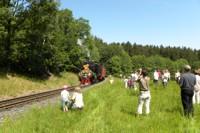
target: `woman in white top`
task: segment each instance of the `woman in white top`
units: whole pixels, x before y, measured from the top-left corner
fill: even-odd
[[[81,90],[81,88],[80,87],[76,87],[72,95],[72,98],[74,101],[72,108],[76,108],[81,109],[84,107],[83,96]]]
[[[198,103],[196,104],[200,104],[200,69],[196,70],[195,71],[196,83],[194,87],[194,91],[193,100],[193,104]]]

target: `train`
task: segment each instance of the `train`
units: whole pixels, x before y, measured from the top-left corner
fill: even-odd
[[[101,81],[105,79],[106,75],[106,70],[104,66],[102,66],[104,65],[100,63],[96,63],[91,61],[88,61],[84,63],[82,67],[82,69],[79,74],[79,78],[81,85],[88,85],[96,83]]]

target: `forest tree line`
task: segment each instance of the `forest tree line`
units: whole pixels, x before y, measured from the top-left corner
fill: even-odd
[[[59,4],[54,0],[0,0],[0,68],[7,71],[11,71],[38,76],[48,76],[52,73],[57,74],[64,71],[68,71],[79,72],[83,62],[89,59],[104,64],[107,70],[108,74],[112,74],[116,75],[123,74],[128,74],[140,67],[145,67],[152,71],[157,68],[162,69],[166,68],[173,72],[180,70],[183,64],[190,64],[194,68],[198,68],[200,65],[200,50],[192,49],[184,47],[163,47],[165,46],[143,45],[129,42],[119,43],[112,43],[108,44],[101,39],[92,35],[89,21],[83,18],[75,18],[71,10],[67,9],[59,9]]]

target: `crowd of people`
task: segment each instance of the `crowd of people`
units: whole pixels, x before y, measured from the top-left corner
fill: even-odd
[[[169,73],[168,69],[165,69],[161,71],[159,70],[155,70],[153,74],[153,78],[155,78],[153,80],[156,86],[158,84],[159,80],[161,80],[164,87],[166,87],[168,83],[169,79],[170,81],[171,76],[170,71]]]
[[[181,99],[184,112],[185,117],[189,117],[193,116],[194,109],[193,108],[193,104],[200,104],[200,69],[194,71],[194,73],[191,72],[191,68],[189,65],[185,65],[184,68],[184,72],[180,73],[179,71],[176,72],[174,77],[176,81],[179,85],[181,90]],[[125,85],[125,88],[134,89],[135,91],[139,88],[138,102],[137,111],[136,115],[141,115],[143,112],[143,107],[145,104],[145,114],[149,115],[150,111],[150,103],[151,99],[150,88],[149,82],[150,84],[150,77],[147,70],[143,68],[144,69],[139,69],[132,73],[128,78],[126,77],[125,76],[123,80]],[[75,87],[72,91],[68,91],[68,86],[64,85],[63,87],[63,91],[61,93],[61,97],[62,109],[65,113],[66,112],[70,109],[81,109],[84,107],[83,96],[80,87]],[[166,87],[168,83],[171,78],[171,76],[170,72],[166,69],[165,69],[161,71],[156,69],[153,73],[153,82],[155,86],[156,89],[158,85],[161,80],[164,87],[165,88]],[[114,84],[114,79],[110,74],[109,79],[110,84]]]
[[[185,117],[189,117],[193,116],[193,104],[200,104],[200,69],[196,70],[192,73],[191,68],[188,64],[184,66],[184,70],[181,74],[178,70],[175,74],[175,77],[174,77],[176,81],[179,85],[181,90],[181,99]],[[138,104],[137,111],[137,115],[141,115],[142,113],[143,105],[145,105],[145,109],[146,109],[145,113],[148,114],[150,113],[150,103],[151,97],[149,84],[150,80],[150,76],[148,76],[148,73],[146,69],[138,69],[136,72],[132,73],[130,77],[126,78],[125,76],[124,79],[125,88],[134,88],[134,90],[138,90],[136,89],[139,88]],[[166,88],[171,78],[171,76],[170,72],[166,69],[165,69],[161,71],[156,69],[153,73],[153,82],[155,86],[155,88],[157,88],[160,80],[164,88]]]

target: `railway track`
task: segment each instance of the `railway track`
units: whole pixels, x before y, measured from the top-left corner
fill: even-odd
[[[28,95],[15,98],[4,100],[0,101],[0,112],[4,111],[9,110],[15,107],[19,107],[27,104],[30,103],[36,102],[44,100],[60,95],[60,92],[64,89],[60,88],[62,89],[57,89],[44,92]],[[68,87],[67,91],[68,89],[69,91],[75,88],[77,86],[70,86],[72,87]],[[88,86],[81,86],[82,89]]]

